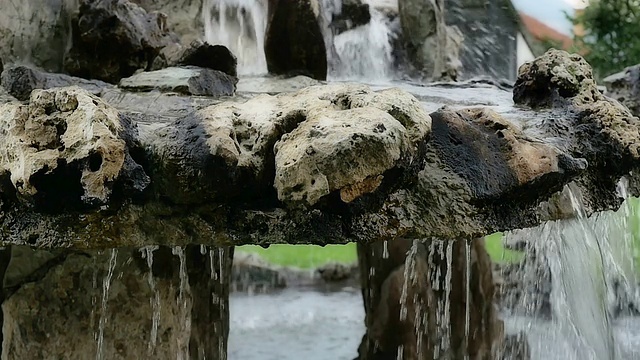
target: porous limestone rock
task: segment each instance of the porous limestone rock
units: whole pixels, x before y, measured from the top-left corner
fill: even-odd
[[[219,97],[222,96],[232,96],[235,92],[237,78],[228,75],[220,71],[192,66],[187,66],[183,67],[173,67],[160,70],[145,72],[141,72],[134,75],[120,80],[119,87],[131,91],[146,91],[157,90],[165,92],[174,92],[189,95]]]
[[[340,196],[343,201],[350,202],[364,193],[373,192],[381,183],[385,172],[404,162],[410,162],[412,145],[402,124],[387,113],[377,109],[356,108],[356,109],[330,111],[315,109],[307,113],[307,119],[292,132],[283,136],[275,147],[276,178],[275,185],[280,200],[288,202],[302,202],[308,205],[314,205],[323,197],[337,190],[341,191]]]
[[[597,87],[590,66],[581,56],[558,50],[551,49],[545,55],[520,67],[518,79],[514,87],[513,98],[515,103],[537,109],[550,109],[546,126],[546,136],[560,150],[584,158],[590,168],[599,168],[603,170],[581,178],[578,182],[580,187],[588,189],[585,199],[587,208],[610,207],[597,202],[613,202],[619,204],[616,193],[616,185],[622,174],[626,174],[637,167],[637,162],[640,157],[640,144],[637,140],[640,136],[640,120],[621,104],[604,96]]]
[[[47,89],[59,87],[77,86],[85,90],[94,95],[99,96],[102,91],[113,87],[113,85],[97,80],[88,80],[63,74],[44,72],[31,67],[20,65],[7,67],[2,73],[1,78],[1,85],[13,96],[18,99],[23,101],[29,99],[31,92],[35,89]]]
[[[91,153],[71,166],[63,166],[78,149],[27,150],[38,156],[24,168],[7,156],[0,193],[5,212],[0,218],[4,244],[29,244],[36,247],[108,248],[113,246],[182,245],[197,241],[220,245],[265,244],[288,242],[320,244],[388,240],[401,236],[416,238],[477,238],[493,232],[534,226],[545,220],[538,206],[573,181],[585,199],[585,214],[619,207],[621,201],[616,192],[618,180],[625,175],[633,185],[638,164],[637,140],[640,124],[622,105],[601,95],[588,84],[588,68],[568,54],[551,52],[522,69],[514,97],[519,103],[558,96],[556,107],[540,111],[510,105],[510,93],[487,84],[413,87],[422,101],[397,88],[375,91],[366,86],[349,84],[317,85],[289,94],[255,96],[249,100],[235,99],[215,104],[215,100],[138,93],[122,96],[121,90],[105,90],[104,97],[120,111],[78,89],[79,102],[119,120],[122,132],[114,132],[113,154],[125,153],[121,167],[92,166]],[[42,104],[41,95],[32,97],[30,104],[5,103],[0,141],[16,154],[23,154],[30,146],[19,142],[37,137],[36,146],[48,146],[57,140],[53,119],[71,119],[80,113]],[[326,138],[364,134],[375,140],[363,143],[321,140],[313,126],[320,123]],[[51,120],[18,137],[11,124],[42,117]],[[327,179],[327,187],[318,192],[308,170],[313,161]],[[571,97],[563,97],[565,84],[581,84]],[[44,163],[66,171],[40,170],[32,164]],[[305,160],[285,171],[288,159],[299,158]],[[36,92],[64,96],[65,88]],[[172,104],[180,107],[163,116],[160,112]],[[101,143],[107,140],[88,139],[87,148]],[[166,101],[166,106],[151,110],[155,101]],[[382,143],[382,153],[372,156],[371,150]],[[584,74],[584,81],[572,80],[571,74]],[[306,148],[317,143],[323,145],[307,153]],[[630,184],[630,195],[637,194],[639,188]],[[568,79],[559,82],[550,72]],[[31,107],[40,114],[26,116]],[[321,148],[334,156],[316,153]],[[378,122],[386,129],[378,133]],[[424,109],[438,109],[430,115]],[[540,66],[555,61],[555,66]]]
[[[2,151],[0,155],[0,172],[7,174],[19,198],[28,203],[44,208],[78,205],[73,201],[88,204],[105,204],[109,199],[114,183],[123,170],[128,159],[128,147],[123,137],[125,127],[116,111],[98,98],[76,87],[51,90],[34,90],[28,105],[12,103],[3,105],[0,111],[0,123],[3,130],[0,140]]]
[[[103,1],[81,0],[78,14],[72,19],[72,34],[70,47],[65,55],[64,68],[67,73],[84,78],[101,80],[116,84],[121,78],[130,76],[140,69],[149,69],[154,59],[165,46],[177,42],[177,38],[172,35],[166,25],[166,15],[156,12],[148,13],[142,8],[127,0],[107,0]]]
[[[131,0],[131,2],[136,3],[150,13],[156,11],[167,15],[166,22],[169,29],[180,37],[180,43],[184,44],[188,44],[195,40],[199,40],[204,31],[205,26],[203,20],[203,2],[206,0]]]

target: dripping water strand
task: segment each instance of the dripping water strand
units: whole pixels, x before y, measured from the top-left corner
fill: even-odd
[[[152,297],[150,300],[152,308],[152,326],[149,345],[149,355],[152,354],[157,342],[158,329],[159,327],[161,310],[160,295],[153,274],[153,252],[159,248],[158,246],[149,246],[141,249],[143,256],[146,260],[148,268],[148,275],[147,280],[152,293]]]
[[[418,243],[418,239],[415,239],[408,254],[407,255],[405,260],[404,271],[404,278],[402,290],[400,300],[400,321],[406,321],[408,313],[407,302],[409,282],[411,279],[415,277],[415,258],[417,254]]]
[[[111,282],[115,268],[117,259],[118,250],[114,248],[111,252],[108,268],[108,272],[103,281],[103,290],[101,308],[101,313],[99,323],[99,333],[98,338],[96,360],[102,360],[104,357],[104,352],[103,348],[104,344],[104,330],[107,320],[106,312],[107,310],[107,303],[109,294],[109,290]]]
[[[465,240],[465,265],[466,269],[465,280],[465,293],[466,297],[465,302],[465,349],[466,347],[465,355],[465,359],[468,359],[469,343],[470,317],[470,288],[471,266],[471,245],[470,240]]]
[[[178,256],[179,260],[179,274],[180,282],[177,303],[179,310],[181,327],[178,338],[178,347],[177,360],[185,360],[189,358],[189,343],[191,327],[191,317],[189,305],[189,298],[188,296],[190,291],[188,279],[188,275],[186,269],[186,258],[184,249],[178,246],[173,248],[173,254]]]

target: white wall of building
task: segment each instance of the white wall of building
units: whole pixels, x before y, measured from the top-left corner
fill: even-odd
[[[518,68],[523,64],[528,61],[535,59],[535,57],[529,46],[523,36],[519,31],[517,37],[517,64]]]

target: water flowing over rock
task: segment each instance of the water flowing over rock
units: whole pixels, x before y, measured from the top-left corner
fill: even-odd
[[[159,54],[161,48],[178,41],[170,32],[166,23],[166,15],[157,12],[147,13],[144,9],[133,3],[126,0],[92,1],[87,0],[81,0],[78,14],[72,21],[72,34],[71,47],[65,56],[64,67],[69,74],[85,78],[93,78],[116,84],[121,78],[130,76],[140,69],[145,70],[151,68],[154,58]]]
[[[84,359],[93,356],[99,359],[122,359],[139,358],[174,359],[186,353],[197,359],[212,358],[223,359],[228,333],[228,277],[232,252],[225,252],[221,259],[216,248],[212,250],[216,255],[210,258],[209,254],[201,254],[199,245],[185,248],[185,258],[181,260],[173,255],[171,249],[161,248],[147,252],[129,249],[111,250],[106,252],[64,253],[57,262],[48,264],[40,275],[21,284],[3,302],[4,324],[3,358],[45,358],[56,356],[71,359]],[[160,307],[153,310],[153,297],[157,295]],[[210,261],[214,261],[215,280],[210,273]],[[141,254],[153,257],[150,267]],[[152,314],[157,317],[158,324],[152,328]],[[186,302],[175,302],[182,295],[186,296]],[[153,288],[147,283],[149,278],[155,279]],[[30,257],[21,260],[27,263],[35,258]],[[152,342],[151,335],[157,336],[157,342]],[[181,261],[187,264],[181,271]],[[180,294],[186,289],[189,294]],[[99,332],[102,340],[96,338]]]
[[[342,0],[339,14],[333,17],[329,25],[335,33],[336,35],[352,29],[359,26],[366,25],[371,19],[370,7],[368,3],[360,0]]]
[[[324,37],[318,21],[319,11],[317,0],[310,1],[306,0],[268,0],[268,19],[265,40],[265,53],[267,61],[267,66],[270,73],[292,75],[303,74],[319,80],[325,80],[327,76],[327,56]]]

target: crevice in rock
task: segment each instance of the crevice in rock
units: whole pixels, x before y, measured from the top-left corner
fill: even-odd
[[[65,159],[58,158],[57,163],[57,167],[51,171],[46,165],[30,177],[29,182],[36,188],[37,192],[34,196],[34,202],[37,209],[45,213],[57,213],[69,210],[79,210],[88,207],[83,201],[84,190],[80,180],[82,175],[82,169],[80,163],[75,161],[68,164]]]

